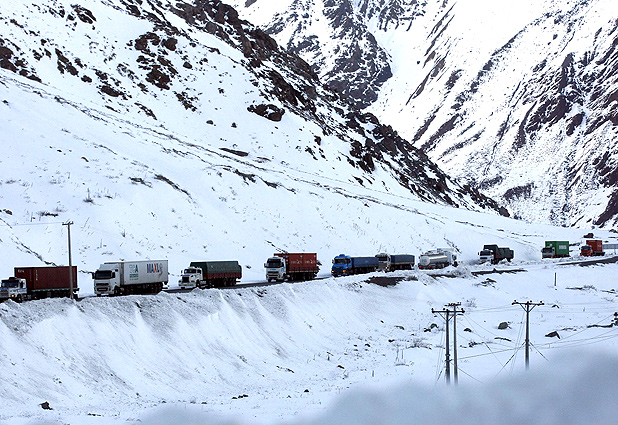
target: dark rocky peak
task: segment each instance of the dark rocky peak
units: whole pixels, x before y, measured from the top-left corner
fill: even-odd
[[[377,98],[377,92],[383,83],[392,76],[387,53],[379,45],[350,0],[328,0],[324,2],[324,9],[316,12],[314,3],[309,0],[295,0],[288,9],[277,14],[265,30],[269,35],[277,36],[285,29],[293,28],[292,36],[283,42],[287,49],[310,62],[313,68],[329,86],[344,95],[357,106],[362,108],[367,106]],[[333,35],[333,42],[326,45],[319,44],[320,34],[316,34],[312,22],[325,19]]]

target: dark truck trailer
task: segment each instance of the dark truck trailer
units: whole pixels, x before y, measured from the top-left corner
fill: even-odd
[[[274,256],[285,260],[285,274],[284,278],[294,281],[295,280],[310,280],[315,279],[319,271],[319,267],[316,253],[275,253]]]
[[[242,269],[238,262],[239,261],[207,261],[203,262],[191,262],[190,267],[202,269],[202,277],[199,286],[214,287],[220,287],[236,285],[238,279],[242,279]]]
[[[505,259],[510,262],[514,257],[514,251],[507,247],[498,247],[495,243],[490,245],[484,245],[483,250],[484,251],[488,250],[493,252],[492,264],[497,264],[501,261]]]
[[[408,254],[396,254],[390,256],[390,271],[401,270],[413,270],[415,263],[415,256]]]
[[[54,266],[50,267],[14,267],[14,278],[26,280],[27,294],[26,299],[37,299],[57,297],[70,297],[70,283],[69,266]],[[77,283],[77,267],[72,265],[73,285],[73,298],[76,298],[79,290]]]

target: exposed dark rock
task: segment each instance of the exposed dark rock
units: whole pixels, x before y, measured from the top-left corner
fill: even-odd
[[[281,120],[285,112],[285,110],[274,105],[270,104],[261,104],[259,105],[251,105],[246,109],[249,111],[273,121],[277,122]]]
[[[71,6],[74,11],[80,20],[85,23],[89,24],[93,24],[96,20],[94,16],[91,11],[84,7],[76,4],[72,4]]]
[[[122,96],[123,98],[127,98],[126,97],[122,91],[117,90],[110,86],[106,84],[105,84],[100,87],[100,91],[112,97],[117,97]]]
[[[560,337],[557,331],[553,331],[549,333],[544,336],[551,338],[556,337],[559,339],[560,339]]]

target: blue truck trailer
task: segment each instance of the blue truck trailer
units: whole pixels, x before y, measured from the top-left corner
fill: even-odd
[[[340,254],[333,259],[333,265],[331,270],[331,274],[336,277],[341,276],[373,272],[377,270],[379,265],[379,260],[375,257],[352,257],[344,254]]]

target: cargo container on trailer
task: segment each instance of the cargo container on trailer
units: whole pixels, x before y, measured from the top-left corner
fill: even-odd
[[[205,288],[231,286],[236,285],[238,279],[242,279],[242,269],[237,260],[230,261],[198,261],[190,263],[190,267],[183,270],[179,281],[179,285],[182,289],[199,287],[200,288]]]
[[[545,241],[545,247],[541,249],[542,254],[542,258],[555,258],[568,257],[570,256],[569,247],[569,241]]]
[[[97,271],[93,272],[94,286],[94,291],[97,296],[104,295],[152,294],[151,293],[159,293],[168,282],[169,277],[167,260],[143,260],[141,261],[129,261],[107,262],[100,265]]]
[[[587,239],[584,244],[580,249],[580,255],[585,256],[604,256],[605,253],[603,249],[603,245],[602,240],[594,239]]]
[[[302,280],[310,280],[314,279],[319,271],[319,263],[316,253],[275,253],[273,257],[270,257],[264,265],[266,272],[266,278],[269,283],[274,280],[279,281],[289,280],[293,281]]]
[[[69,270],[72,270],[73,288],[73,297],[76,298],[79,290],[77,282],[77,267],[75,266],[47,266],[43,267],[14,267],[14,277],[0,281],[0,300],[13,299],[18,302],[25,300],[58,297],[71,297],[71,277]]]

